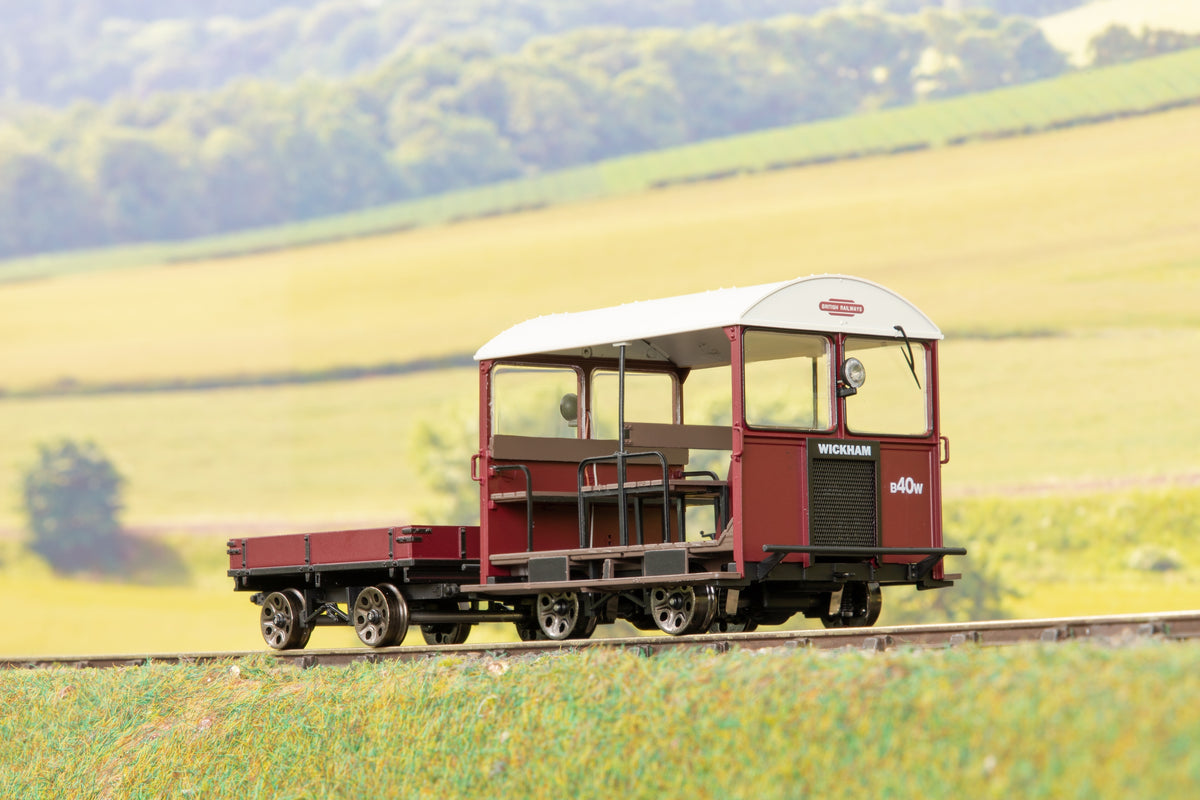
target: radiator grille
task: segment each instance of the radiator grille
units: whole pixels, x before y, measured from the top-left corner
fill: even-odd
[[[876,463],[872,461],[815,458],[811,460],[810,483],[810,544],[817,545],[877,546],[877,516]]]

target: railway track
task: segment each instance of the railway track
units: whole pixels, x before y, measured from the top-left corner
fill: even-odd
[[[436,647],[422,646],[297,650],[79,656],[0,657],[0,668],[101,668],[142,666],[150,664],[189,664],[232,660],[264,654],[298,668],[380,662],[388,660],[416,660],[447,655],[484,658],[512,658],[601,647],[624,649],[648,656],[669,650],[698,649],[713,652],[799,648],[864,650],[877,652],[898,648],[920,649],[965,646],[998,646],[1032,642],[1059,642],[1090,639],[1128,639],[1154,637],[1175,640],[1200,639],[1200,611],[1137,614],[829,630],[774,631],[670,637],[658,636],[582,640],[471,644]]]

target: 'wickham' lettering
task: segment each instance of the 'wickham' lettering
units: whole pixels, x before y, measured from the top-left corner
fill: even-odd
[[[873,457],[874,453],[871,445],[843,443],[823,442],[817,442],[818,454],[823,455],[868,457]]]

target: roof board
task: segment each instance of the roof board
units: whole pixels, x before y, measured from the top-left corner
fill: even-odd
[[[628,357],[669,361],[684,368],[729,363],[729,343],[723,328],[737,325],[817,332],[834,332],[892,337],[899,335],[894,326],[901,325],[911,339],[942,339],[941,332],[928,317],[901,296],[873,282],[849,276],[825,275],[748,287],[724,289],[631,303],[588,311],[548,315],[526,321],[501,332],[477,351],[474,358],[481,361],[541,354],[600,356],[596,349],[622,342],[629,343]]]

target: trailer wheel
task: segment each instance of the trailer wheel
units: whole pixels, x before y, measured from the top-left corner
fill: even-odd
[[[849,583],[843,587],[840,608],[836,611],[830,611],[821,615],[821,621],[826,628],[858,627],[869,627],[875,624],[881,612],[882,596],[880,584],[875,582]]]
[[[455,624],[445,623],[438,624],[427,624],[421,626],[421,633],[426,643],[434,646],[463,644],[467,639],[473,626],[469,623],[459,623]]]
[[[757,629],[758,625],[756,621],[741,617],[736,617],[732,618],[720,619],[714,621],[710,626],[708,632],[717,634],[747,632],[751,632]]]
[[[297,591],[292,589],[269,593],[263,601],[260,617],[260,629],[265,642],[273,649],[282,650],[303,648],[311,632],[303,627],[303,596]]]
[[[408,611],[407,604],[399,590],[391,584],[382,584],[378,586],[367,587],[360,591],[353,607],[352,620],[356,633],[361,641],[370,647],[384,647],[400,643],[406,634],[408,627]]]
[[[538,595],[536,602],[536,617],[539,630],[547,638],[552,640],[585,639],[591,636],[597,624],[597,617],[584,614],[581,597],[575,592],[563,592],[561,593],[543,593]]]
[[[537,622],[531,619],[523,622],[514,623],[515,630],[521,641],[533,641],[542,640],[546,638]]]
[[[716,589],[711,586],[698,587],[677,585],[675,586],[656,587],[650,590],[650,603],[651,615],[657,627],[662,631],[671,635],[685,635],[707,631],[712,623],[716,612]]]

